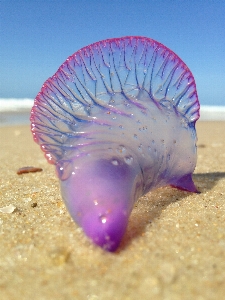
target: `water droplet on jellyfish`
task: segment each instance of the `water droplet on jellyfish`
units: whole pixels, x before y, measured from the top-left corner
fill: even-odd
[[[120,164],[119,163],[118,160],[114,159],[110,162],[112,162],[112,164],[116,166]]]
[[[101,223],[104,224],[107,222],[107,217],[105,215],[101,215],[99,218]]]
[[[131,165],[133,162],[133,158],[130,154],[130,156],[126,156],[124,159],[125,163],[129,165]]]

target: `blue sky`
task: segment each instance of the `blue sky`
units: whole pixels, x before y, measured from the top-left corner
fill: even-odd
[[[150,37],[162,43],[174,51],[188,66],[194,75],[196,81],[199,98],[201,103],[207,105],[225,105],[225,0],[191,0],[187,1],[169,0],[138,0],[134,1],[102,0],[81,0],[42,1],[34,0],[25,1],[17,0],[1,0],[0,5],[0,98],[35,98],[45,80],[54,74],[66,58],[81,48],[94,42],[108,38],[135,35]]]

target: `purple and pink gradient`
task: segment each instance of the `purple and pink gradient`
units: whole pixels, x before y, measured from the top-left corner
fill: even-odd
[[[31,115],[32,131],[34,139],[41,147],[50,163],[55,164],[61,187],[62,196],[72,217],[78,225],[82,227],[86,235],[96,244],[108,251],[115,251],[118,247],[126,229],[131,211],[138,198],[155,188],[168,185],[192,192],[198,192],[192,180],[192,174],[195,168],[197,156],[195,123],[199,117],[199,105],[195,82],[192,73],[177,55],[166,47],[152,39],[140,37],[125,37],[102,41],[83,48],[69,57],[53,76],[46,81],[35,100]]]
[[[126,164],[123,160],[115,159],[101,159],[94,161],[90,158],[86,158],[82,160],[75,162],[76,166],[75,170],[67,180],[61,181],[61,186],[62,196],[70,213],[73,218],[83,229],[87,236],[91,238],[98,245],[109,251],[114,251],[118,246],[122,238],[127,226],[129,216],[135,202],[140,195],[143,188],[143,178],[139,175],[141,171],[138,166]]]

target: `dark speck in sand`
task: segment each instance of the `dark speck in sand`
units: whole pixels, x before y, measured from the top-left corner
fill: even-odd
[[[207,146],[204,144],[199,144],[198,147],[201,148],[205,148]]]
[[[18,168],[17,174],[20,175],[24,173],[36,172],[40,172],[44,169],[36,167],[35,167],[28,166],[30,167],[23,167],[19,169]]]

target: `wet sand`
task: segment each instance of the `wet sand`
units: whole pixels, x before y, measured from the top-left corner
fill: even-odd
[[[49,300],[53,299],[64,300],[76,299],[93,300],[123,300],[144,299],[187,300],[224,299],[225,287],[225,122],[197,122],[198,139],[198,162],[193,179],[201,193],[193,194],[168,187],[159,189],[140,198],[133,211],[127,231],[116,253],[108,253],[95,246],[83,235],[82,231],[71,219],[61,199],[54,167],[48,164],[38,146],[34,143],[28,126],[10,127],[0,128],[0,160],[1,164],[0,185],[0,208],[12,205],[16,208],[12,213],[0,212],[0,298],[7,300],[15,299],[28,300]],[[42,172],[17,175],[16,171],[23,166],[33,166],[43,168]]]

